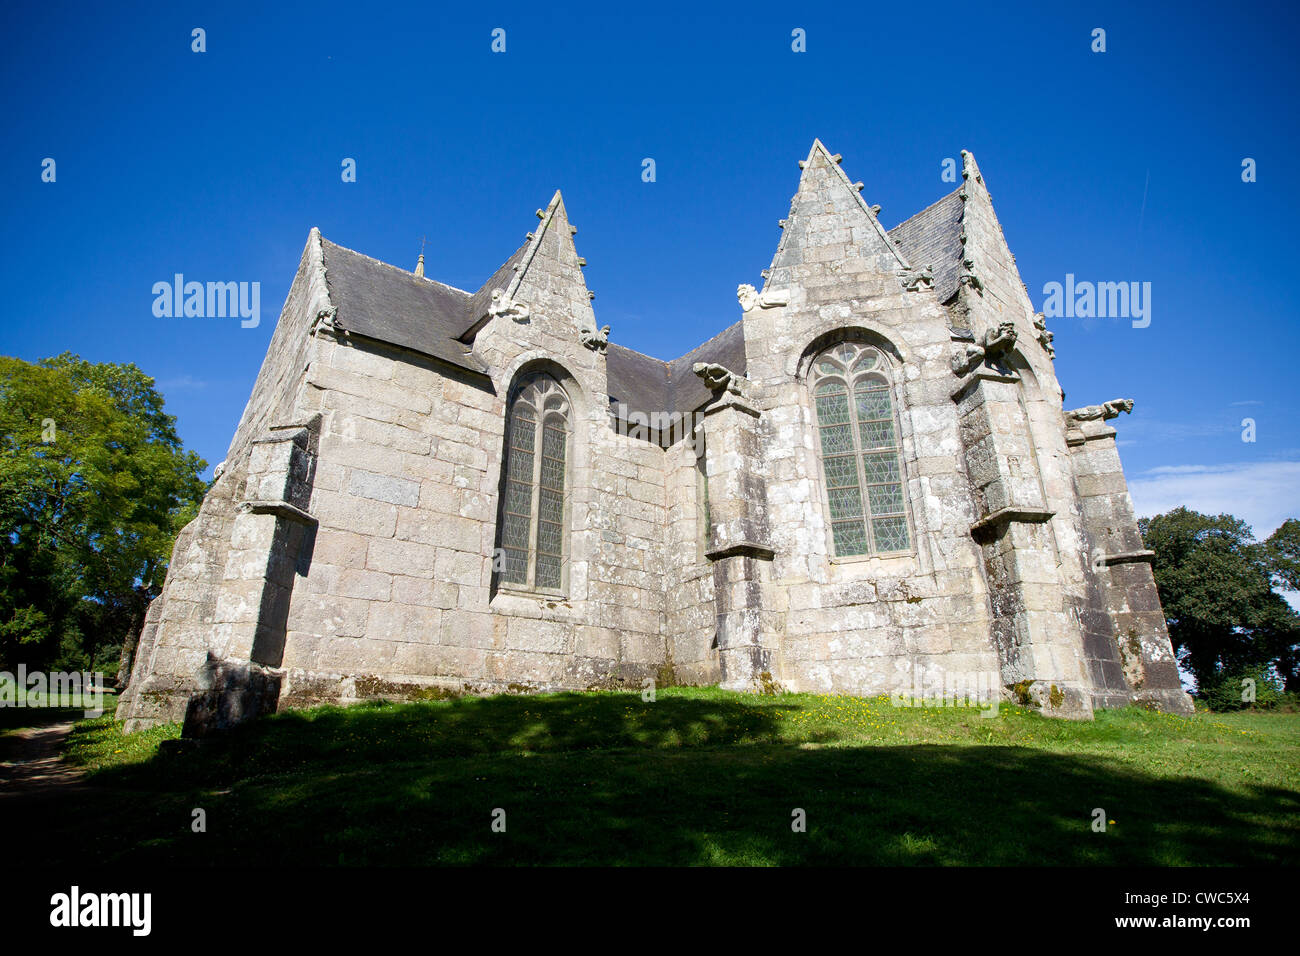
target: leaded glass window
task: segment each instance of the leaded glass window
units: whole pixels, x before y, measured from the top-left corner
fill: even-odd
[[[887,356],[871,346],[842,342],[814,359],[810,380],[814,401],[818,440],[835,556],[839,557],[907,551],[910,546],[897,420]]]
[[[558,591],[563,589],[566,560],[566,509],[570,403],[562,388],[550,375],[536,374],[520,382],[513,391],[508,411],[501,515],[499,580],[504,584],[529,589]]]

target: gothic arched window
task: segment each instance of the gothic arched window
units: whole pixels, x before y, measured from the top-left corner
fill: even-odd
[[[540,372],[522,379],[512,391],[508,408],[500,528],[501,559],[498,578],[501,583],[526,589],[557,591],[563,590],[567,560],[566,509],[570,403],[563,389],[552,376]]]
[[[814,399],[819,444],[835,557],[908,551],[910,545],[898,427],[887,355],[872,346],[849,342],[829,348],[814,359],[809,377]]]

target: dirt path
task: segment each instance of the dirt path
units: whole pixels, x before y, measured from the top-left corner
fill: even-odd
[[[53,718],[54,722],[10,732],[0,736],[0,802],[9,797],[46,795],[82,787],[85,780],[84,773],[63,760],[62,752],[73,725],[72,721]]]

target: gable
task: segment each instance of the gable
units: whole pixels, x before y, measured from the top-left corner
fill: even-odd
[[[487,372],[485,364],[471,352],[475,337],[488,321],[492,290],[520,290],[534,258],[543,251],[581,284],[581,270],[558,191],[543,215],[542,225],[473,294],[414,274],[321,239],[330,297],[339,310],[335,321],[344,330],[406,348],[476,373]],[[938,301],[949,302],[958,292],[962,267],[965,206],[961,187],[887,232],[837,162],[817,140],[804,165],[800,188],[772,269],[785,274],[794,262],[802,262],[808,247],[832,238],[819,224],[828,207],[850,217],[849,244],[892,268],[909,262],[915,268],[931,267]],[[692,368],[697,362],[717,363],[737,373],[746,374],[744,327],[739,321],[677,359],[665,362],[611,342],[605,355],[610,407],[625,406],[628,411],[689,413],[705,404],[713,396]],[[549,283],[525,290],[532,299],[553,286]],[[578,305],[590,317],[584,284]]]

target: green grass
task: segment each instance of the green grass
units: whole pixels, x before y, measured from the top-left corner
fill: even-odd
[[[93,695],[71,694],[50,695],[26,694],[21,707],[9,702],[0,707],[0,733],[69,720],[82,720],[86,712],[97,707],[110,716],[116,707],[117,697],[114,692],[105,692],[97,698]],[[16,700],[16,696],[11,690],[9,699]]]
[[[552,694],[290,711],[205,742],[180,741],[176,725],[126,737],[109,717],[79,723],[69,743],[69,759],[89,769],[95,790],[33,807],[31,832],[44,853],[84,862],[275,864],[984,864],[1200,865],[1300,863],[1300,716],[1250,713],[1177,717],[1135,709],[1101,712],[1093,723],[1064,722],[1006,705],[991,720],[970,709],[895,708],[887,701],[811,695],[751,696],[710,689],[671,689],[649,704],[633,693]],[[1091,831],[1093,808],[1115,821],[1104,834]],[[192,808],[206,809],[207,833],[191,832]],[[490,832],[493,808],[506,810],[506,833]],[[791,832],[793,809],[806,810],[808,832]]]

